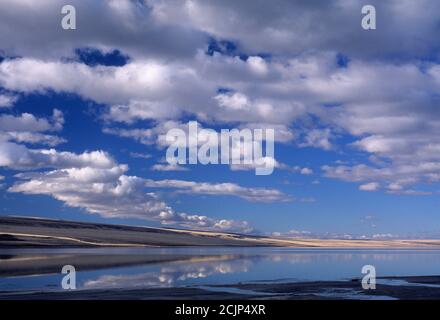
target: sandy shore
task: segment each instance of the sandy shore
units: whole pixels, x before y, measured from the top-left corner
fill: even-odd
[[[294,239],[265,237],[226,233],[199,231],[140,227],[52,220],[37,218],[11,217],[0,217],[0,248],[49,247],[146,247],[173,246],[240,246],[244,247],[271,246],[303,248],[423,248],[440,248],[440,240],[357,240],[321,239]]]

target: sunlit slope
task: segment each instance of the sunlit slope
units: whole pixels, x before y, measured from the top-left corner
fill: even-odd
[[[301,247],[376,248],[440,247],[440,240],[357,240],[321,239],[297,239],[275,238],[216,232],[127,226],[43,219],[39,218],[9,217],[0,217],[0,247],[63,247],[67,246],[80,247],[89,247],[104,246],[115,247],[119,246],[126,247],[186,246],[264,246]]]

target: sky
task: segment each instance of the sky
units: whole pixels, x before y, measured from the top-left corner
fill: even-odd
[[[66,30],[61,27],[63,0],[3,0],[0,15],[0,215],[34,216],[56,219],[159,227],[184,228],[292,237],[388,239],[393,238],[440,238],[440,37],[440,3],[435,0],[347,1],[280,1],[124,0],[68,1],[76,10],[76,30]],[[253,167],[226,165],[170,165],[165,159],[167,147],[166,134],[172,128],[186,129],[189,121],[197,121],[199,127],[218,131],[236,128],[270,128],[275,130],[274,172],[270,175],[256,175]],[[363,30],[361,8],[367,4],[376,6],[377,24],[376,30]]]

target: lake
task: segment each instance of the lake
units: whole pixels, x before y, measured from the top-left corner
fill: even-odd
[[[64,275],[60,273],[63,265],[73,265],[76,270],[76,286],[78,290],[112,290],[174,288],[200,288],[214,291],[233,292],[246,294],[246,289],[237,288],[236,284],[293,283],[317,281],[343,281],[363,278],[361,271],[364,265],[374,265],[377,277],[440,276],[440,251],[423,249],[412,250],[320,249],[264,248],[192,248],[144,248],[140,249],[122,248],[78,249],[0,249],[0,291],[4,292],[3,296],[21,292],[53,292],[62,291],[61,282]]]

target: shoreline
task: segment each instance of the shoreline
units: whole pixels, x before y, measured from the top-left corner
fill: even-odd
[[[122,288],[80,289],[68,291],[58,290],[36,291],[0,291],[0,300],[75,300],[79,299],[96,300],[216,300],[349,300],[438,300],[440,296],[440,274],[430,276],[416,276],[378,277],[378,282],[375,290],[362,290],[361,279],[355,279],[327,281],[279,282],[243,283],[223,285],[185,286],[180,287]]]

